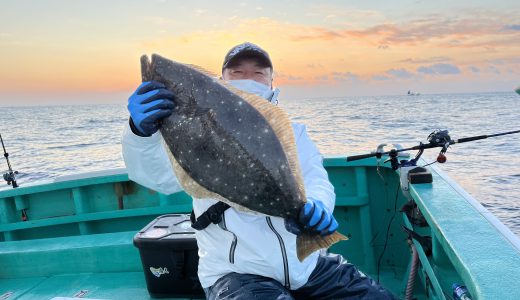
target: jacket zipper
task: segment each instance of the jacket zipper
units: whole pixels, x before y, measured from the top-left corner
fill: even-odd
[[[282,253],[282,255],[284,266],[285,288],[290,289],[289,268],[287,255],[285,247],[283,240],[281,236],[276,230],[273,225],[271,220],[270,217],[266,217],[267,222],[270,229],[274,232],[278,239]]]
[[[230,247],[229,255],[229,259],[230,263],[234,264],[234,255],[237,243],[237,237],[234,233],[227,229],[225,218],[225,214],[222,214],[222,223],[221,221],[222,226],[221,226],[224,230],[233,234],[233,240]]]

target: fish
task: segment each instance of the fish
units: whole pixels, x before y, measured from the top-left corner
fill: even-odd
[[[141,73],[143,82],[152,81],[160,82],[175,94],[175,106],[171,115],[161,120],[160,129],[167,153],[176,176],[184,190],[195,199],[214,199],[224,202],[241,211],[283,218],[296,225],[300,211],[306,202],[304,183],[299,164],[293,129],[288,116],[285,111],[261,97],[238,90],[214,74],[198,66],[180,63],[153,53],[150,60],[146,54],[141,57]],[[348,239],[338,232],[325,236],[304,227],[297,237],[297,256],[300,261],[318,249],[327,248],[338,241]]]

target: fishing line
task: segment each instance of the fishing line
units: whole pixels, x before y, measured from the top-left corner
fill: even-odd
[[[431,161],[433,162],[423,165],[422,167],[430,166],[431,165],[437,163],[437,161]]]
[[[386,185],[386,181],[384,177],[381,172],[380,167],[380,160],[382,159],[377,159],[377,165],[376,170],[378,175],[385,185]]]

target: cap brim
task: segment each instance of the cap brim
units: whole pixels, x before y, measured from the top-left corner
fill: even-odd
[[[223,69],[227,68],[234,65],[240,59],[247,59],[245,58],[257,59],[262,67],[266,67],[273,68],[270,59],[265,56],[265,55],[254,50],[244,50],[242,51],[231,58],[223,65]]]

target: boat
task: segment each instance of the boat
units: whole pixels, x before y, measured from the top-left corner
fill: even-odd
[[[503,224],[435,165],[426,167],[427,174],[431,174],[432,182],[410,184],[404,191],[400,185],[400,173],[374,157],[348,162],[343,156],[325,157],[324,165],[334,186],[337,197],[334,214],[341,225],[338,230],[351,238],[330,247],[329,252],[339,253],[401,298],[416,299],[452,299],[454,283],[465,286],[473,299],[520,299],[520,240]],[[166,196],[129,180],[125,169],[121,168],[60,177],[0,191],[0,299],[151,299],[139,250],[132,241],[142,229],[159,216],[167,214],[188,214],[191,210],[191,199],[184,191]],[[407,203],[412,213],[400,212]]]
[[[520,94],[520,86],[518,86],[515,90],[515,91],[519,96]]]
[[[420,94],[421,93],[410,91],[412,90],[408,90],[407,95],[410,96],[419,96]]]

